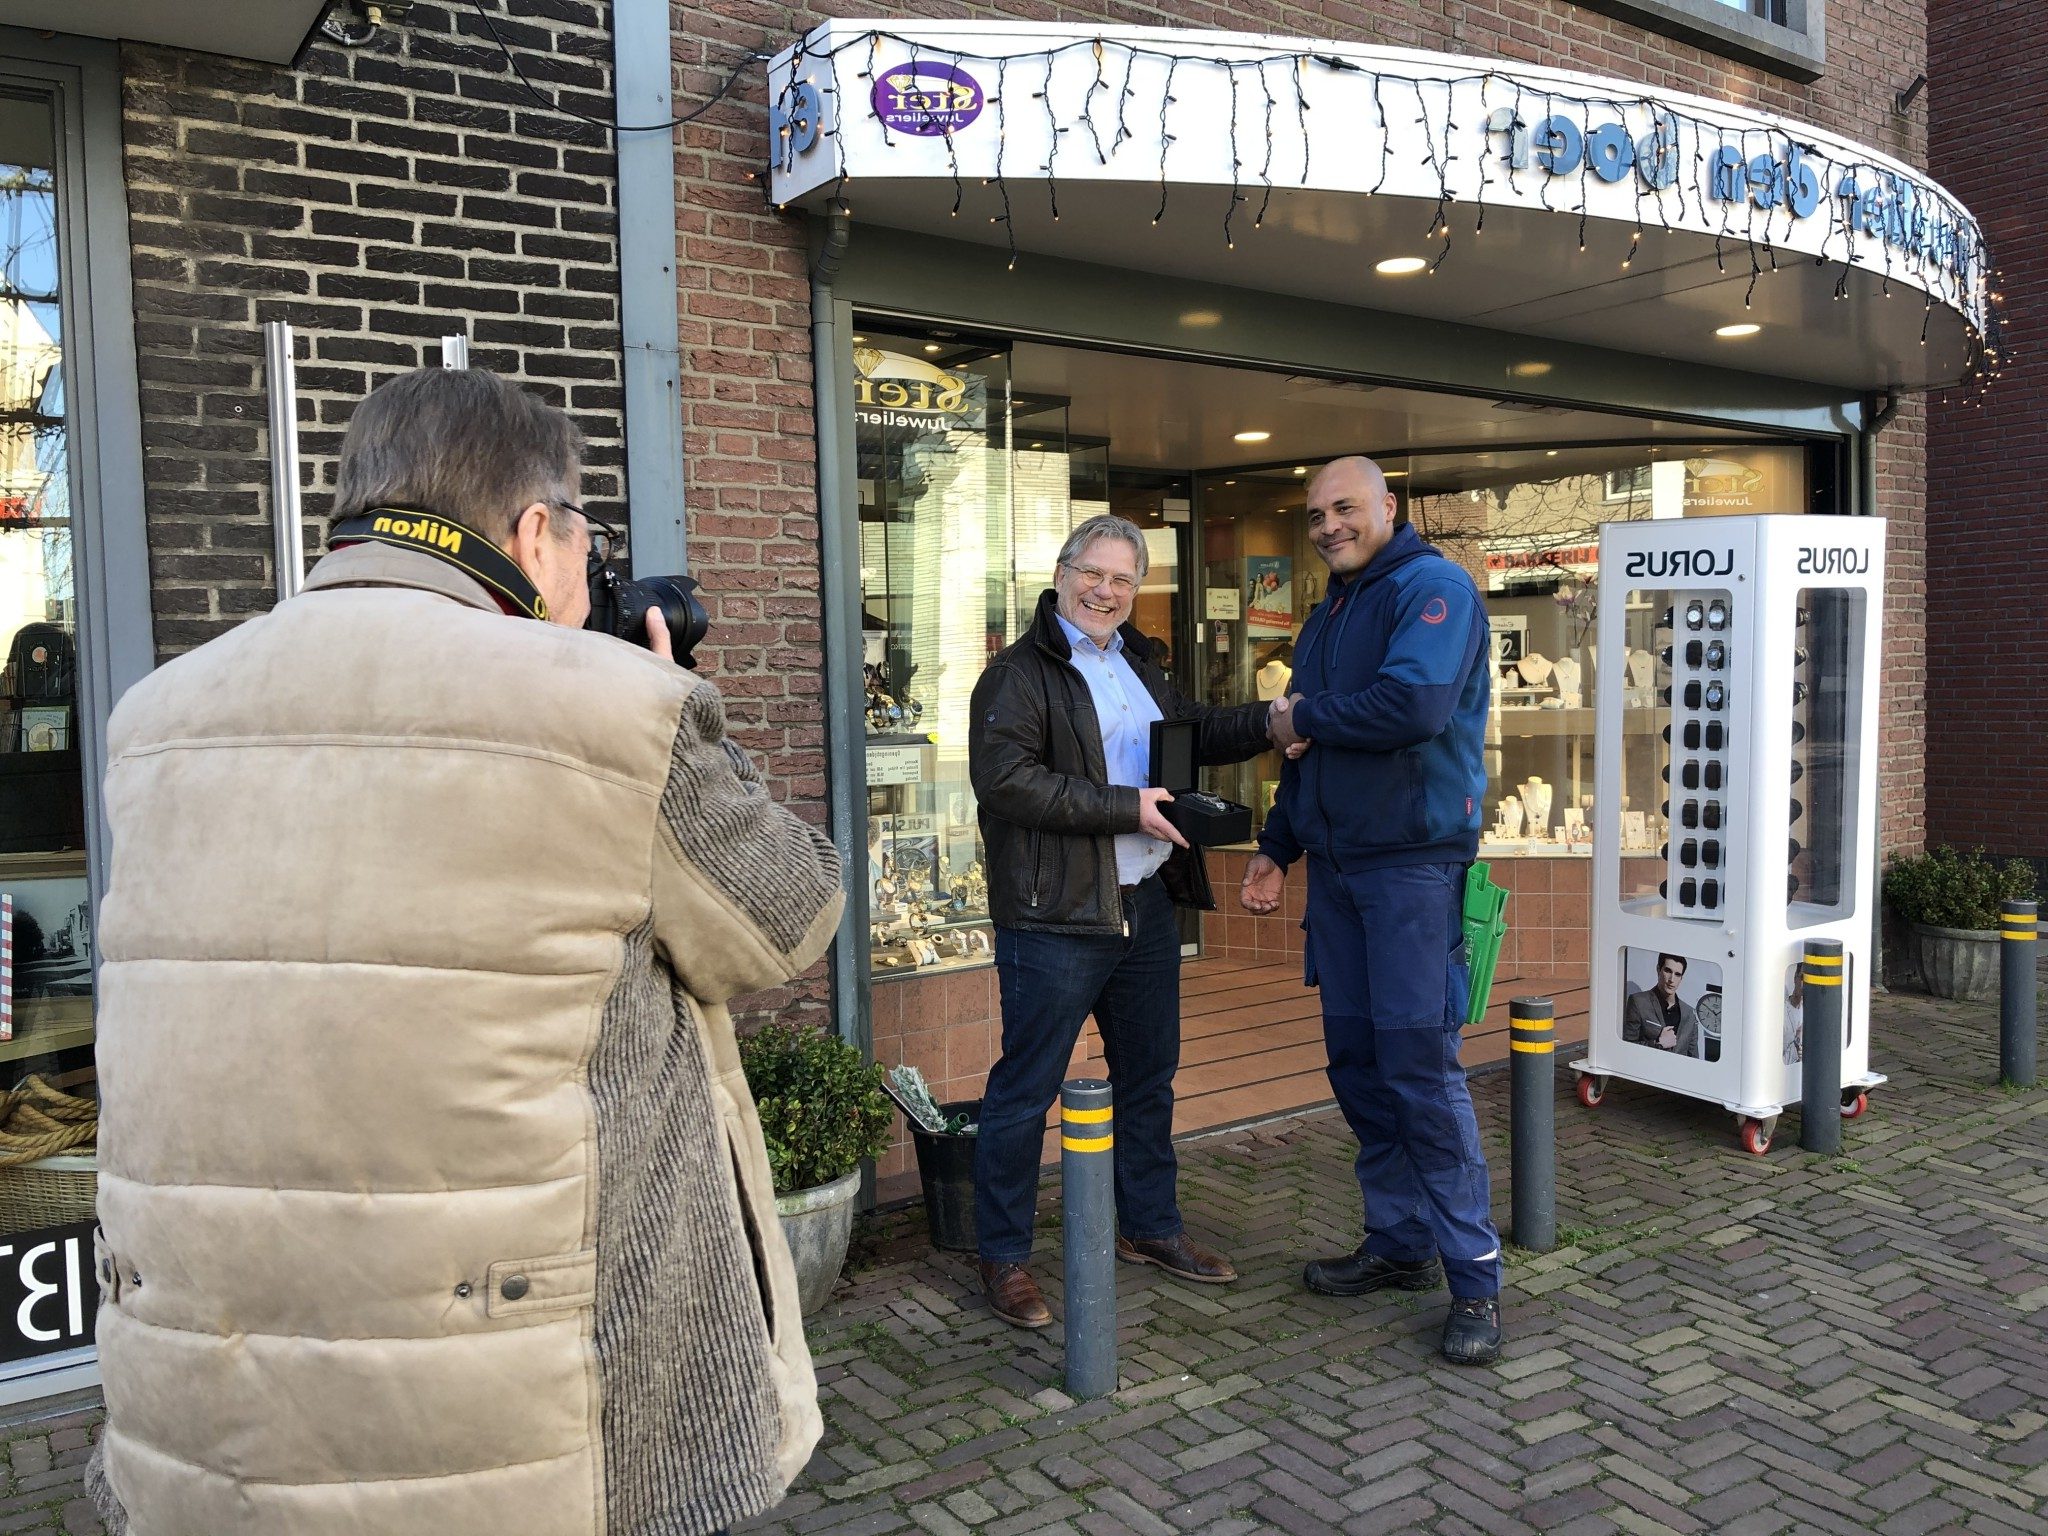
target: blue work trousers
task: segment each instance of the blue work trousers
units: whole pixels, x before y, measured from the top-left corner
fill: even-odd
[[[978,1255],[993,1262],[1022,1262],[1030,1256],[1046,1114],[1057,1097],[1075,1044],[1089,1014],[1096,1018],[1114,1096],[1114,1180],[1119,1232],[1135,1240],[1166,1239],[1184,1230],[1176,1198],[1177,1164],[1172,1142],[1173,1084],[1180,1051],[1179,983],[1180,941],[1172,900],[1156,875],[1124,897],[1130,934],[1057,934],[998,927],[994,946],[1002,1009],[1002,1051],[985,1084],[974,1167]]]
[[[1367,1250],[1385,1259],[1413,1261],[1440,1255],[1451,1293],[1458,1297],[1492,1296],[1501,1288],[1500,1242],[1490,1215],[1489,1178],[1459,1052],[1470,983],[1462,946],[1463,864],[1421,865],[1346,872],[1311,856],[1305,926],[1307,980],[1320,986],[1330,1083],[1359,1146],[1355,1167],[1364,1205]]]

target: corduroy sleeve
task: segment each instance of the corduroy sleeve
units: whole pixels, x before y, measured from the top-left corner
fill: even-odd
[[[727,735],[722,702],[713,686],[701,682],[685,701],[659,810],[653,873],[653,918],[656,947],[692,996],[714,1003],[785,981],[806,969],[829,946],[845,899],[841,863],[831,840],[772,800],[759,770]]]

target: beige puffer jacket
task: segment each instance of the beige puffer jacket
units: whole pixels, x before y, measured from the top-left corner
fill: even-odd
[[[726,731],[714,689],[626,643],[505,615],[469,578],[424,554],[363,544],[327,556],[300,597],[158,670],[115,710],[106,790],[115,860],[101,925],[101,1360],[109,1416],[91,1482],[110,1527],[139,1536],[684,1536],[729,1525],[777,1500],[820,1433],[814,1385],[755,1112],[740,1074],[726,999],[794,976],[826,947],[843,898],[831,843],[777,806]]]

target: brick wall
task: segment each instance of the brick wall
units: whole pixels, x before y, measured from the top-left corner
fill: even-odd
[[[739,94],[684,130],[679,167],[686,428],[693,545],[723,591],[722,631],[745,642],[720,660],[719,677],[743,688],[751,740],[798,797],[822,791],[815,479],[804,223],[769,211],[752,176],[765,160],[765,90],[757,74]],[[1920,70],[1927,51],[1923,0],[1828,0],[1828,72],[1813,85],[1800,85],[1555,0],[1393,0],[1301,6],[1262,0],[1245,4],[961,5],[922,0],[884,6],[814,8],[756,0],[680,0],[673,9],[679,107],[703,103],[746,51],[776,52],[826,16],[1015,18],[1252,30],[1447,50],[1620,75],[1652,86],[1688,90],[1818,122],[1916,165],[1925,163],[1924,107],[1903,118],[1891,109],[1892,96]],[[1924,668],[1920,619],[1922,443],[1918,405],[1907,405],[1880,446],[1881,505],[1894,522],[1883,809],[1886,845],[1917,842],[1921,822]]]
[[[2048,464],[2048,260],[2040,245],[2039,224],[2048,214],[2048,165],[2022,151],[2048,109],[2048,60],[2036,49],[1986,45],[2039,22],[2037,0],[1947,0],[1931,8],[1931,170],[1983,221],[2002,270],[2009,366],[1980,406],[1958,394],[1935,402],[1929,436],[1928,540],[1952,555],[1930,570],[1928,585],[1928,834],[1931,839],[2035,858],[2048,856],[2048,699],[2031,664],[2029,634],[2048,596],[2048,523],[2040,511]]]
[[[619,497],[622,435],[614,160],[607,132],[547,111],[520,87],[466,6],[422,3],[359,50],[318,44],[298,70],[131,44],[123,48],[124,123],[156,640],[163,656],[185,651],[271,605],[275,595],[262,322],[285,319],[299,329],[300,437],[308,556],[320,550],[336,452],[354,403],[387,377],[438,359],[441,334],[467,333],[473,364],[506,374],[574,415],[591,442],[586,496],[598,508]],[[498,23],[540,87],[583,113],[611,113],[608,8],[594,0],[516,0],[518,20]]]

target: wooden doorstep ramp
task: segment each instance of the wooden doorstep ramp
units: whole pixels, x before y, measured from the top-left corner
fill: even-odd
[[[1203,1131],[1316,1107],[1330,1102],[1318,990],[1304,986],[1299,963],[1256,963],[1206,958],[1186,962],[1182,975],[1182,1064],[1176,1079],[1175,1134]],[[1479,1026],[1466,1030],[1461,1058],[1469,1070],[1507,1058],[1509,1000],[1521,996],[1547,996],[1553,999],[1559,1048],[1582,1044],[1588,1033],[1589,984],[1585,976],[1496,975],[1489,1010]],[[1100,1044],[1091,1022],[1083,1037],[1086,1072],[1103,1072]]]

